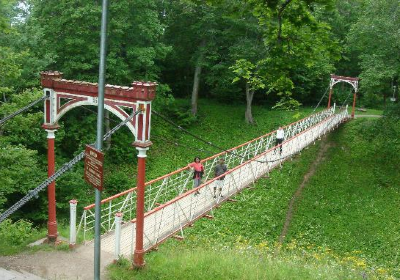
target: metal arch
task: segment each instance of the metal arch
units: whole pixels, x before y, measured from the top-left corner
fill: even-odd
[[[358,90],[358,80],[351,80],[343,78],[337,78],[331,77],[330,84],[330,89],[332,89],[334,85],[340,82],[344,82],[350,84],[354,89],[357,94]]]
[[[63,116],[69,111],[77,107],[84,106],[98,106],[97,101],[93,98],[88,98],[87,100],[81,101],[76,102],[64,108],[58,113],[57,113],[55,118],[54,123],[58,122],[61,118]],[[121,107],[116,105],[112,106],[109,106],[111,105],[104,104],[104,108],[115,115],[116,116],[122,121],[126,119],[126,118],[130,116],[120,108]],[[132,122],[128,122],[126,125],[135,137],[136,137],[136,129],[132,124]],[[125,114],[126,115],[121,114],[116,108],[117,108],[124,112]]]

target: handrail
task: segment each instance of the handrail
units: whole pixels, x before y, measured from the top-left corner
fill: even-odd
[[[253,161],[278,148],[279,148],[279,146],[275,146],[270,149],[258,155],[253,158],[246,161],[241,164],[230,169],[225,173],[221,175],[220,176],[209,180],[203,184],[182,194],[167,202],[161,205],[160,205],[144,214],[144,217],[146,217],[157,211],[158,211],[166,207],[183,198],[196,192],[200,189],[201,189],[205,186],[210,184],[219,178],[219,177],[226,176],[229,174]],[[282,144],[282,145],[288,142],[289,142],[305,133],[314,128],[329,120],[330,119],[335,117],[335,115],[331,115],[331,116],[316,124],[297,134],[289,139],[285,140]],[[136,222],[136,219],[132,219],[131,222],[134,223]],[[210,158],[214,158],[216,156],[214,156]],[[269,132],[266,136],[270,134]]]
[[[224,154],[226,154],[251,143],[275,133],[276,133],[276,130],[270,132],[258,137],[241,144],[237,146],[231,148],[227,150],[211,156],[200,161],[203,163],[213,159]],[[149,181],[145,183],[145,187],[149,186],[155,182],[159,181],[188,169],[190,167],[186,166],[179,169],[159,177]],[[137,186],[112,196],[101,200],[101,205],[112,200],[120,197],[124,195],[137,190]],[[325,111],[327,112],[332,109],[326,109],[319,112],[310,115],[299,120],[282,127],[286,128],[294,125],[315,115],[323,113]],[[96,204],[91,204],[83,208],[87,210],[94,208]]]

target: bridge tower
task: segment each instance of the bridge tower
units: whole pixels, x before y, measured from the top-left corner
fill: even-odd
[[[355,108],[357,92],[358,92],[358,86],[359,78],[349,77],[342,76],[338,76],[333,74],[331,74],[330,85],[329,97],[328,102],[328,108],[330,108],[331,104],[331,98],[333,91],[333,86],[338,83],[341,82],[345,82],[349,84],[353,87],[354,91],[353,96],[353,101],[352,112],[351,117],[354,118]]]
[[[137,185],[138,189],[137,196],[137,210],[136,245],[133,258],[135,266],[140,267],[144,266],[143,233],[144,205],[145,161],[147,151],[152,144],[150,140],[151,116],[151,102],[155,97],[157,84],[152,82],[142,82],[134,81],[130,87],[107,85],[105,87],[104,108],[112,113],[122,120],[127,119],[131,112],[140,110],[140,113],[127,123],[127,127],[132,133],[134,137],[133,145],[138,151],[138,155]],[[87,105],[98,106],[98,84],[72,80],[66,80],[62,78],[62,73],[57,71],[41,72],[41,83],[43,87],[46,98],[44,104],[44,123],[42,127],[46,130],[48,142],[48,176],[54,175],[55,169],[55,153],[54,149],[55,133],[59,127],[58,120],[69,111],[74,108]],[[57,242],[56,202],[55,181],[48,186],[48,242]]]

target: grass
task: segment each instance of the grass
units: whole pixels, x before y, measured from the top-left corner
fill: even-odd
[[[360,127],[369,125],[374,120],[358,120],[348,123],[330,136],[330,140],[336,144],[329,151],[328,156],[329,160],[322,164],[306,189],[296,214],[289,238],[300,240],[304,245],[311,244],[329,247],[332,251],[344,255],[353,255],[366,261],[359,266],[370,266],[386,270],[400,278],[399,260],[400,250],[400,226],[399,222],[400,212],[400,172],[387,173],[387,169],[393,169],[389,160],[382,164],[377,161],[373,153],[365,152],[372,148],[368,144],[369,140],[362,138]]]
[[[278,238],[283,226],[288,203],[316,155],[319,144],[311,147],[293,160],[286,163],[283,168],[272,172],[269,179],[262,179],[257,182],[255,190],[246,190],[235,197],[239,203],[226,203],[214,212],[214,220],[199,220],[194,227],[185,229],[184,233],[185,239],[184,243],[168,242],[160,247],[160,251],[147,255],[148,269],[140,273],[127,271],[126,266],[110,268],[111,279],[179,279],[192,274],[194,279],[230,279],[229,270],[233,267],[238,267],[236,279],[319,279],[317,275],[322,275],[320,279],[350,279],[361,275],[362,279],[392,279],[399,276],[398,265],[400,230],[398,220],[400,213],[398,188],[400,184],[398,172],[388,172],[389,168],[384,163],[375,161],[376,155],[364,151],[373,148],[374,143],[364,137],[363,131],[368,124],[373,124],[377,120],[363,119],[349,122],[330,135],[327,140],[337,144],[328,150],[328,155],[304,190],[301,201],[297,208],[288,236],[277,259],[271,257],[276,249]],[[244,252],[251,259],[241,267],[239,261],[233,257]],[[275,261],[284,263],[277,269],[281,274],[266,274],[269,267],[274,267]],[[227,141],[221,130],[208,130],[205,136],[221,134],[221,142]],[[295,271],[284,268],[293,266],[297,269],[312,266],[312,273]],[[214,265],[221,269],[221,274],[213,275]],[[257,250],[264,250],[265,255],[259,258]],[[261,258],[261,269],[253,266]],[[203,131],[201,124],[191,131]],[[204,262],[209,269],[204,273],[202,268]],[[303,260],[294,264],[298,255]],[[199,256],[199,263],[190,256]],[[207,260],[202,259],[204,254],[211,257]],[[333,269],[326,275],[326,269]],[[250,251],[255,250],[256,258]],[[223,252],[224,247],[229,253]]]
[[[141,271],[130,270],[130,263],[126,260],[122,260],[109,268],[109,278],[112,280],[133,279],[137,280],[144,279],[243,279],[363,279],[360,271],[354,270],[349,267],[342,266],[328,260],[321,260],[317,262],[313,259],[298,255],[283,256],[275,258],[261,250],[255,249],[251,250],[241,251],[221,247],[213,248],[202,248],[198,247],[192,248],[175,242],[167,244],[157,252],[149,254],[147,258],[148,265]]]

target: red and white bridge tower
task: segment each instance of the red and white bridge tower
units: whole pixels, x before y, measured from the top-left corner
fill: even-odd
[[[155,97],[157,84],[152,82],[138,82],[134,81],[130,87],[106,85],[105,90],[104,108],[123,120],[129,117],[132,112],[140,110],[141,112],[128,122],[127,126],[134,136],[133,146],[138,150],[137,201],[137,213],[136,244],[134,255],[134,264],[139,267],[144,265],[143,234],[144,202],[145,166],[146,153],[152,143],[150,140],[151,116],[151,102]],[[55,154],[54,149],[55,133],[59,127],[58,122],[62,116],[74,108],[87,105],[98,106],[98,84],[72,80],[66,80],[62,78],[62,73],[55,71],[41,72],[41,83],[44,89],[44,93],[47,97],[44,103],[44,121],[43,128],[47,131],[48,145],[48,176],[54,175],[55,169]],[[54,181],[48,186],[48,241],[53,242],[57,241],[56,203],[55,186]]]
[[[349,77],[342,76],[338,76],[333,74],[331,74],[330,85],[329,97],[328,102],[328,108],[330,108],[331,101],[331,97],[333,92],[333,86],[338,83],[341,82],[345,82],[349,84],[353,87],[354,91],[353,96],[353,104],[351,117],[354,118],[355,108],[357,92],[358,92],[358,86],[359,78]]]

